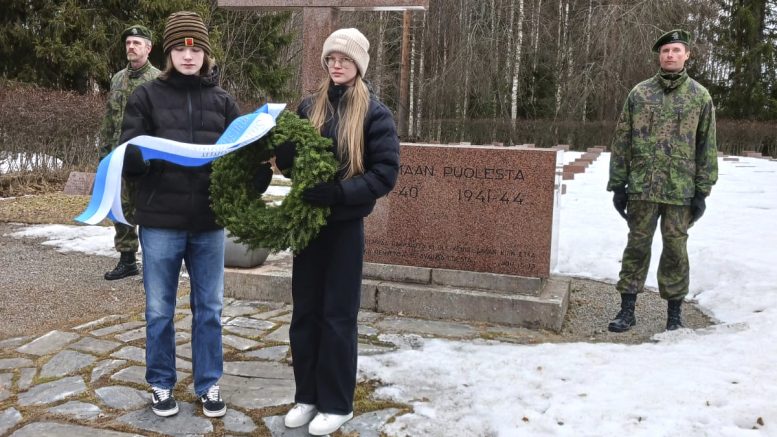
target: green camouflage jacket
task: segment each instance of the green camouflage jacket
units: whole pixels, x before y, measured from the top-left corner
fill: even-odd
[[[111,84],[106,106],[107,106],[106,113],[101,126],[100,135],[100,158],[102,159],[116,147],[120,138],[122,122],[126,103],[129,97],[137,87],[143,83],[153,80],[160,74],[160,70],[154,67],[150,62],[146,62],[146,64],[137,70],[132,70],[130,66],[118,72],[112,77]]]
[[[670,75],[660,72],[653,77],[637,85],[629,94],[620,115],[611,149],[610,173],[607,191],[619,187],[626,187],[629,198],[667,204],[688,205],[696,192],[708,195],[717,179],[716,123],[714,106],[708,91],[683,71],[678,74]]]

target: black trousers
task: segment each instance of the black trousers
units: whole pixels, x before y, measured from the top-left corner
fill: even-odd
[[[347,414],[352,412],[357,370],[357,316],[360,305],[364,240],[364,228],[362,219],[327,224],[307,247],[294,257],[292,275],[293,312],[290,328],[290,341],[296,386],[295,403],[315,404],[320,412],[335,414]]]

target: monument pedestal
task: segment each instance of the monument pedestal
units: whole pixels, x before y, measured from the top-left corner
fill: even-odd
[[[368,310],[425,318],[480,321],[559,331],[568,307],[570,280],[552,276],[557,257],[562,151],[548,149],[478,146],[452,146],[402,144],[398,181],[392,192],[378,200],[372,213],[364,220],[365,244],[361,307]],[[257,270],[226,270],[225,294],[238,298],[291,302],[291,256],[273,258]]]
[[[446,319],[476,321],[512,325],[535,329],[545,329],[560,332],[569,301],[570,279],[561,277],[551,277],[546,279],[499,274],[411,266],[365,263],[362,289],[361,308],[367,310],[430,319]],[[262,266],[251,269],[225,269],[225,295],[233,298],[291,303],[291,254],[266,261]]]

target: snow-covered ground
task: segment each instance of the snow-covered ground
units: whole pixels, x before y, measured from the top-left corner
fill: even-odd
[[[62,166],[62,161],[56,158],[47,155],[20,153],[12,154],[8,152],[4,152],[0,151],[0,174],[5,174],[25,170],[31,170],[39,168],[58,168]]]
[[[713,436],[777,435],[777,162],[741,157],[739,162],[720,161],[720,178],[707,202],[706,215],[690,230],[689,251],[691,266],[691,296],[720,324],[700,331],[683,330],[655,335],[653,343],[638,345],[572,343],[566,344],[516,345],[483,341],[426,340],[421,348],[360,358],[360,376],[381,380],[385,386],[377,391],[380,396],[411,404],[415,410],[387,425],[385,433],[397,436]],[[562,198],[558,265],[555,273],[615,282],[627,232],[626,222],[613,210],[610,193],[605,192],[609,154],[603,154],[586,172],[567,182],[567,193]],[[45,236],[62,249],[112,255],[112,228],[69,226],[31,226],[17,235]],[[657,232],[648,286],[656,287],[655,273],[661,241]]]

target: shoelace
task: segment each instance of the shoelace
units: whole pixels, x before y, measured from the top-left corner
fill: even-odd
[[[211,401],[219,401],[220,399],[220,389],[218,385],[212,385],[208,390],[206,394],[207,399]]]
[[[305,404],[295,404],[293,408],[295,410],[296,410],[301,413],[306,413],[314,409],[315,407],[316,406]]]
[[[156,387],[152,387],[152,390],[154,393],[159,402],[162,402],[166,400],[170,397],[171,391],[172,390]]]

